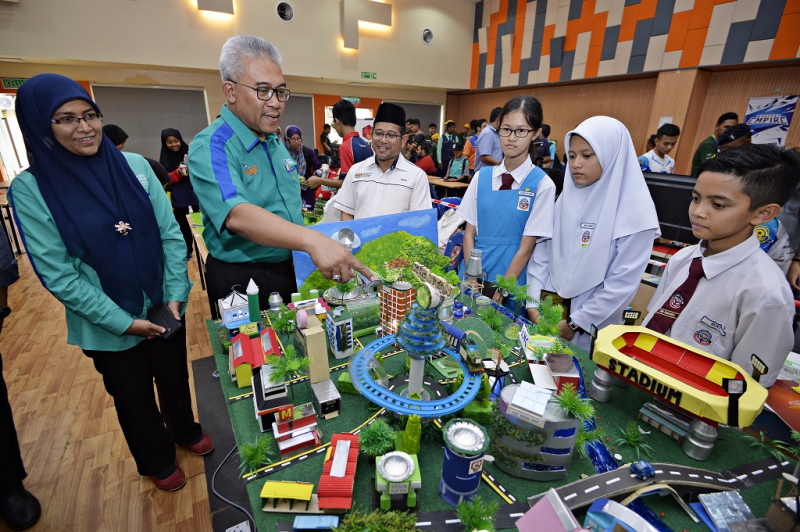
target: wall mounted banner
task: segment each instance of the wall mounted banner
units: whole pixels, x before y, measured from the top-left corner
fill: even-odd
[[[745,119],[745,123],[750,127],[752,134],[752,142],[758,144],[772,144],[784,147],[790,125],[798,100],[798,95],[786,96],[750,98]]]

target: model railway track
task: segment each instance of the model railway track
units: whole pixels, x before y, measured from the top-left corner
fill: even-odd
[[[388,335],[369,344],[363,349],[352,356],[350,371],[352,381],[357,387],[362,396],[368,400],[392,412],[403,415],[417,415],[425,418],[440,417],[455,413],[461,410],[478,395],[481,383],[480,374],[471,374],[460,355],[449,348],[444,348],[445,352],[460,364],[465,377],[460,387],[450,396],[440,399],[427,401],[421,400],[413,400],[390,391],[374,380],[369,367],[369,362],[372,357],[372,353],[376,353],[393,344],[395,339],[394,335]]]

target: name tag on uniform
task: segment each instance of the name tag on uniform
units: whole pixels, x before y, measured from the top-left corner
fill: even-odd
[[[292,180],[296,179],[296,174],[292,173],[295,169],[297,165],[297,163],[292,159],[285,159],[283,160],[286,171],[292,174]]]
[[[519,195],[522,196],[526,196],[531,197],[535,196],[535,192],[530,191],[526,189],[527,190],[519,190]]]

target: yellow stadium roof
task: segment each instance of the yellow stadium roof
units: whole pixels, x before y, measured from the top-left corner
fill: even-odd
[[[260,495],[261,498],[269,498],[292,499],[310,501],[314,486],[314,484],[305,482],[283,481],[267,481],[262,488]]]

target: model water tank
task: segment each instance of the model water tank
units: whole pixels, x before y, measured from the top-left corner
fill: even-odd
[[[446,502],[454,507],[463,500],[470,501],[477,493],[480,483],[483,468],[484,454],[489,444],[489,439],[486,432],[482,427],[467,419],[453,419],[443,427],[444,441],[446,445],[439,491]]]

